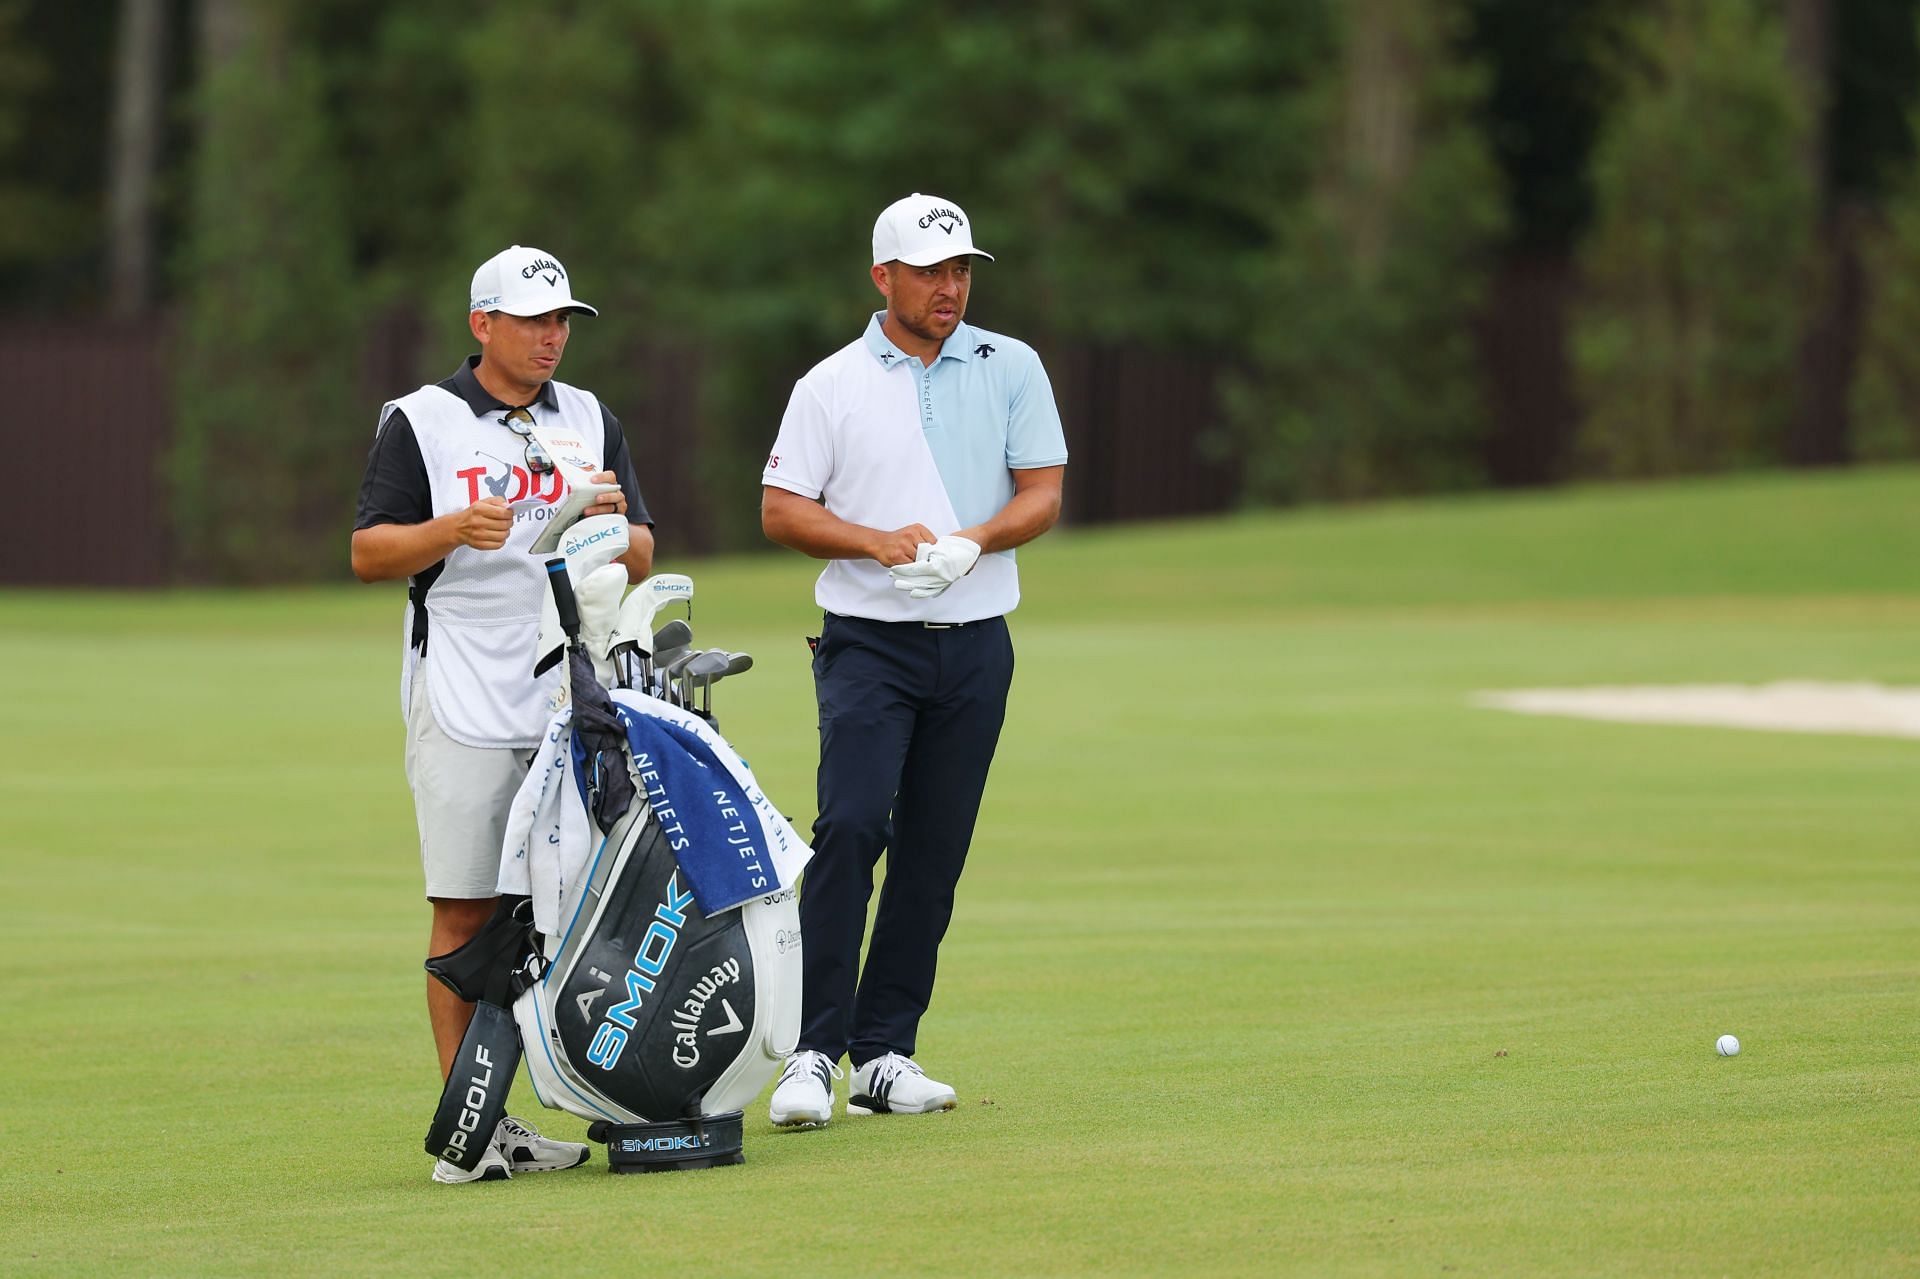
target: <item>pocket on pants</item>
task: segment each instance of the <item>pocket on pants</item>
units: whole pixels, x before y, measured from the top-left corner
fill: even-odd
[[[809,638],[808,642],[812,652],[812,668],[816,681],[825,678],[829,672],[835,655],[843,647],[845,627],[837,624],[837,619],[829,617],[824,620],[820,636]]]

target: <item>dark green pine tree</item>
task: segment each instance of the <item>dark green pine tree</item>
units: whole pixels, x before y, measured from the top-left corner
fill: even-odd
[[[1506,204],[1498,170],[1476,120],[1485,78],[1457,52],[1462,6],[1421,0],[1358,0],[1333,8],[1341,21],[1332,54],[1307,106],[1319,160],[1308,190],[1270,206],[1271,249],[1260,265],[1255,307],[1249,311],[1253,370],[1235,389],[1235,417],[1247,461],[1246,496],[1260,502],[1355,498],[1469,486],[1482,481],[1480,442],[1486,429],[1473,329],[1491,254],[1503,231]]]
[[[231,0],[207,0],[201,6],[203,71],[196,106],[198,135],[192,175],[191,234],[180,266],[186,309],[176,368],[175,439],[166,463],[179,565],[195,579],[262,581],[338,575],[358,474],[371,434],[370,414],[355,398],[363,335],[344,212],[345,174],[323,111],[325,83],[316,59],[293,42],[286,8]]]
[[[696,5],[680,31],[700,105],[691,126],[667,145],[665,168],[634,216],[666,311],[725,357],[710,369],[705,404],[730,474],[715,474],[712,498],[740,539],[757,541],[754,486],[738,484],[738,460],[765,453],[795,375],[853,337],[880,300],[866,279],[871,222],[886,203],[916,190],[946,195],[969,209],[995,262],[978,265],[969,318],[1032,340],[1193,349],[1228,362],[1247,355],[1250,313],[1261,305],[1257,269],[1277,208],[1297,199],[1309,161],[1296,100],[1325,44],[1321,6],[1202,0],[1171,13],[1119,0],[973,6],[963,22],[939,21],[904,0],[801,7],[769,0]],[[1167,422],[1167,431],[1192,434],[1191,422]]]
[[[1813,181],[1802,159],[1808,122],[1788,65],[1781,25],[1772,9],[1748,0],[1669,0],[1639,22],[1619,101],[1608,118],[1594,158],[1596,221],[1583,252],[1585,291],[1576,319],[1575,357],[1587,411],[1580,441],[1585,470],[1604,475],[1653,475],[1706,471],[1775,461],[1794,398],[1796,350],[1815,215]]]

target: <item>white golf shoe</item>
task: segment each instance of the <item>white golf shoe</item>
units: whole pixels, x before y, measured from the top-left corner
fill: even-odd
[[[788,1058],[770,1103],[770,1120],[776,1127],[824,1126],[831,1118],[833,1099],[832,1079],[843,1077],[843,1072],[820,1051],[799,1051]]]
[[[591,1150],[587,1145],[553,1140],[544,1137],[524,1122],[512,1116],[505,1116],[499,1123],[478,1164],[469,1172],[443,1159],[436,1162],[433,1181],[448,1184],[507,1179],[518,1173],[551,1171],[573,1168],[587,1161]]]
[[[446,1184],[456,1184],[477,1181],[489,1181],[510,1179],[512,1171],[506,1157],[496,1144],[488,1143],[480,1161],[472,1171],[464,1170],[444,1159],[437,1161],[432,1176],[433,1181]]]
[[[501,1119],[496,1129],[493,1144],[506,1158],[513,1174],[569,1169],[586,1162],[590,1154],[590,1146],[545,1138],[523,1121],[508,1115]]]
[[[880,1113],[917,1114],[954,1109],[957,1103],[955,1089],[930,1079],[912,1059],[896,1053],[888,1053],[865,1064],[853,1071],[847,1110],[849,1115],[870,1115]]]

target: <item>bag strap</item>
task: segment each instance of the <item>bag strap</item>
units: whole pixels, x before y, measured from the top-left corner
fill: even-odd
[[[426,650],[428,631],[428,614],[424,604],[429,584],[409,579],[408,596],[412,609],[410,645],[424,657]]]

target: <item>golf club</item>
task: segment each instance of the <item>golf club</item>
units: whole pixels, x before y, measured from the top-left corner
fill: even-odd
[[[692,632],[689,624],[685,620],[673,619],[652,634],[651,653],[657,654],[688,646],[692,639]]]
[[[711,679],[727,670],[732,655],[724,650],[715,649],[700,652],[682,668],[682,705],[691,710],[695,685],[710,690]],[[710,700],[710,691],[702,693]]]
[[[702,684],[702,692],[700,713],[711,722],[711,691],[713,684],[726,677],[742,673],[751,668],[754,663],[751,655],[743,652],[723,653],[725,664],[718,670],[706,676]]]
[[[677,702],[673,696],[675,679],[692,660],[700,654],[697,650],[687,649],[679,649],[670,657],[664,654],[657,658],[656,670],[661,686],[660,696],[665,700],[684,706],[684,702]]]
[[[692,637],[691,628],[685,620],[674,619],[653,634],[649,642],[638,645],[643,654],[642,669],[642,687],[650,689],[653,671],[662,653],[672,653],[689,645]]]

